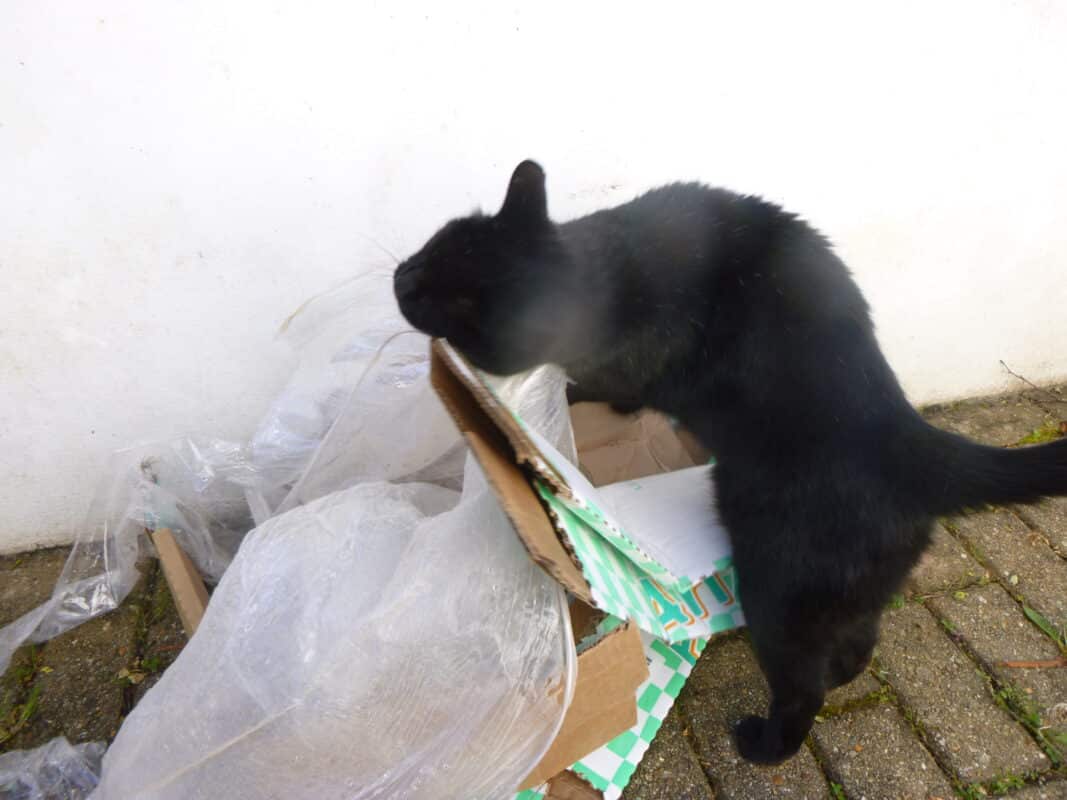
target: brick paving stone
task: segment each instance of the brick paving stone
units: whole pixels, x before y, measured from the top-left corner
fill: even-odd
[[[144,591],[143,578],[119,609],[89,621],[44,644],[40,652],[39,666],[34,684],[39,691],[37,710],[24,728],[5,745],[9,749],[26,749],[43,744],[55,736],[64,735],[73,743],[111,739],[117,732],[125,706],[124,683],[118,677],[119,671],[128,665],[133,654]]]
[[[732,724],[747,713],[766,713],[766,686],[745,640],[731,635],[711,643],[624,796],[629,800],[657,800],[671,798],[789,798],[829,796],[826,780],[807,746],[788,763],[771,768],[751,766],[737,755],[732,736]],[[76,741],[110,737],[119,723],[124,705],[139,699],[185,642],[162,579],[150,597],[138,589],[118,611],[84,625],[40,648],[38,663],[53,670],[35,674],[41,702],[28,727],[0,749],[36,746],[59,732]],[[941,717],[990,744],[987,764],[974,752],[975,774],[986,774],[1002,760],[1022,770],[1044,768],[1018,726],[989,700],[988,690],[970,663],[947,637],[919,605],[891,613],[878,653],[901,699],[926,725],[945,763],[953,763],[943,750],[967,767],[969,739]],[[812,741],[853,800],[864,796],[863,781],[895,775],[899,785],[908,786],[908,768],[926,778],[930,757],[892,706],[861,704],[816,726]],[[995,628],[1004,596],[972,585],[983,573],[944,531],[937,529],[932,554],[924,558],[908,581],[908,592],[926,594],[966,587],[968,598],[957,611],[975,616],[977,628],[970,630],[967,617],[942,609],[980,659],[995,659],[994,639],[1015,637]],[[990,444],[1011,445],[1051,419],[1031,395],[965,401],[926,412],[930,423]],[[0,559],[0,626],[47,599],[67,557],[67,549],[54,549]],[[1023,592],[1033,606],[1047,614],[1057,589],[1055,562],[1038,556],[1039,570],[1030,573],[991,543],[998,571],[1003,563],[1019,577],[1010,590]],[[1015,510],[1067,557],[1067,498]],[[141,665],[150,675],[135,688],[117,681],[118,670],[133,664],[139,609],[147,609]],[[1048,776],[1050,783],[1008,793],[1019,800],[1067,800],[1067,775]],[[867,673],[828,698],[837,709],[851,705],[878,690],[879,684]],[[0,683],[25,697],[28,689],[17,678],[19,666],[33,672],[29,649],[23,648]],[[1047,676],[1029,674],[1014,681],[1044,702],[1055,685],[1041,683]],[[874,737],[874,747],[834,753],[834,740],[858,735]],[[1003,549],[1017,548],[1019,530],[1009,525],[1011,536],[1001,539]],[[991,603],[993,616],[971,604],[975,592]],[[872,755],[891,746],[900,750],[900,756]],[[896,629],[913,621],[910,640]],[[868,800],[897,796],[876,791],[867,794]],[[949,595],[931,602],[931,606],[955,602]],[[979,546],[984,534],[967,532]]]
[[[938,616],[949,621],[955,631],[989,671],[1001,681],[1016,686],[1040,714],[1043,724],[1048,725],[1052,731],[1067,734],[1067,668],[1024,668],[1003,666],[1004,662],[1056,660],[1060,655],[1060,649],[1026,618],[1018,604],[997,584],[970,589],[961,597],[948,596],[929,600],[929,605]]]
[[[1033,505],[1018,506],[1013,509],[1023,520],[1036,529],[1041,531],[1049,540],[1053,547],[1058,550],[1061,556],[1067,557],[1067,496],[1046,499]]]
[[[836,688],[827,695],[824,705],[836,708],[843,707],[863,699],[878,691],[882,686],[869,672],[865,671],[851,682]]]
[[[927,733],[929,745],[934,748],[942,763],[948,764],[964,783],[991,780],[999,776],[1041,771],[1048,768],[1049,760],[1028,735],[1006,712],[994,703],[988,685],[968,656],[954,644],[931,614],[919,604],[910,604],[885,614],[876,654],[885,676],[906,708],[911,710]]]
[[[738,636],[713,641],[707,646],[678,700],[683,717],[689,724],[693,745],[702,766],[708,776],[717,798],[721,800],[742,800],[784,798],[829,798],[829,787],[812,754],[805,745],[793,759],[774,767],[757,766],[743,760],[737,753],[732,733],[734,724],[747,714],[766,714],[768,698],[767,686],[748,643]]]
[[[1004,795],[1012,800],[1067,800],[1067,779],[1061,778],[1057,780],[1052,780],[1043,785],[1032,786]]]
[[[4,626],[40,605],[50,598],[58,578],[66,561],[70,548],[60,547],[39,550],[0,558],[0,627]]]
[[[998,397],[977,399],[925,409],[922,414],[930,424],[986,444],[1004,446],[1013,444],[1054,419],[1047,412],[1025,397],[1018,395],[1008,395]]]
[[[679,709],[676,705],[668,715],[634,774],[622,796],[623,800],[714,800],[714,795],[690,742],[691,733],[686,726]]]
[[[910,595],[921,595],[953,589],[973,583],[987,575],[987,571],[967,553],[960,543],[939,524],[934,527],[930,546],[912,571],[905,585],[905,592]]]
[[[1042,537],[1031,530],[1019,519],[1003,509],[984,513],[955,517],[950,522],[960,536],[970,543],[1012,590],[1025,598],[1028,604],[1039,611],[1060,628],[1067,628],[1067,561],[1056,554]]]
[[[848,798],[876,800],[891,798],[902,800],[925,800],[936,797],[946,800],[954,797],[953,787],[897,709],[888,703],[856,710],[816,725],[813,730],[816,751],[830,778],[842,786]]]

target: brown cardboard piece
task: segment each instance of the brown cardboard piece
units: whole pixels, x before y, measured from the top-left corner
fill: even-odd
[[[575,601],[570,606],[571,625],[575,642],[579,642],[595,633],[597,625],[605,619],[606,613],[581,601]]]
[[[713,454],[697,440],[689,431],[678,427],[675,431],[682,445],[688,453],[694,464],[709,464]]]
[[[698,461],[667,418],[657,412],[646,410],[633,414],[624,415],[613,411],[604,403],[582,403],[572,405],[570,411],[579,458],[579,466],[595,487],[686,468],[708,461]],[[697,443],[689,437],[691,446]]]
[[[602,800],[603,794],[582,777],[568,770],[560,773],[552,778],[548,784],[548,791],[543,800]]]
[[[592,603],[591,590],[579,567],[564,547],[520,463],[523,458],[530,458],[525,435],[513,419],[497,415],[495,420],[487,409],[491,404],[480,402],[472,383],[465,380],[455,372],[440,343],[434,341],[431,354],[431,381],[440,398],[459,428],[531,558],[566,589],[588,603]]]
[[[528,466],[536,450],[513,418],[489,412],[476,387],[453,370],[436,340],[432,349],[431,383],[463,434],[531,558],[578,599],[570,608],[576,641],[584,637],[604,614],[591,606],[590,586],[558,537],[521,464]],[[636,723],[636,690],[649,675],[638,628],[628,622],[578,655],[578,673],[572,701],[556,739],[520,789],[548,783],[547,800],[601,800],[602,793],[566,768]],[[665,418],[652,412],[620,416],[603,404],[580,403],[571,409],[580,463],[595,485],[637,478],[707,462],[699,445],[682,431],[675,431]],[[166,528],[152,534],[166,578],[188,636],[195,632],[209,599],[198,571]]]
[[[161,528],[152,533],[151,537],[157,551],[162,569],[173,598],[186,635],[191,637],[199,625],[208,601],[208,592],[195,566],[180,547],[169,529]]]
[[[636,724],[636,690],[648,677],[648,669],[640,636],[637,627],[629,623],[612,632],[578,656],[577,679],[572,700],[559,733],[546,754],[520,787],[521,790],[541,785],[585,755]]]
[[[518,423],[490,399],[484,386],[467,373],[469,365],[436,340],[431,347],[431,383],[464,436],[531,558],[570,592],[585,602],[571,608],[577,640],[598,614],[591,605],[591,591],[577,564],[566,550],[530,482],[532,472],[546,478],[536,449]],[[566,771],[568,766],[636,724],[636,690],[649,674],[637,626],[628,623],[579,654],[578,673],[572,702],[562,726],[551,747],[520,788],[539,786],[551,778],[551,797],[597,800],[602,794]],[[693,461],[664,417],[648,414],[622,417],[600,404],[583,404],[585,408],[571,408],[581,464],[588,467],[586,457],[592,453],[602,483],[654,474],[693,465]],[[613,476],[604,479],[613,461],[628,460]]]

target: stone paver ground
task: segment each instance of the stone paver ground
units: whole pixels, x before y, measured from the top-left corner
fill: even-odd
[[[733,723],[748,713],[764,713],[768,693],[743,630],[712,640],[624,795],[627,800],[683,800],[797,798],[889,800],[1003,796],[1021,800],[1067,800],[1067,640],[1067,498],[1027,507],[995,509],[944,521],[935,528],[933,544],[884,618],[875,660],[868,672],[830,695],[807,743],[795,758],[777,767],[754,767],[738,757],[730,733]],[[112,738],[125,715],[179,652],[185,638],[157,564],[144,564],[144,578],[122,608],[43,645],[21,649],[0,681],[0,751],[36,746],[61,733],[76,742]],[[1067,386],[935,407],[924,412],[931,423],[993,445],[1010,446],[1053,435],[1067,415]],[[60,548],[0,559],[0,626],[47,599],[67,554]]]

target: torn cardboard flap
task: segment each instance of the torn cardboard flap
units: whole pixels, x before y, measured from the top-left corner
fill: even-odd
[[[560,502],[577,518],[592,528],[644,574],[676,593],[684,593],[716,570],[716,561],[730,552],[728,540],[716,514],[712,513],[707,467],[691,467],[594,488],[579,469],[570,463],[536,432],[530,430],[529,437],[568,486],[569,492],[563,496],[551,491],[552,498],[542,492],[543,498],[558,519]],[[563,521],[566,535],[573,537],[574,530]]]
[[[433,376],[446,370],[454,382],[472,396],[478,407],[507,441],[516,463],[529,469],[559,493],[567,493],[568,487],[555,471],[552,464],[545,459],[536,444],[530,441],[528,433],[522,424],[475,373],[473,368],[462,355],[441,340],[436,339],[431,342],[431,380],[436,390],[439,386]]]
[[[708,639],[696,639],[676,644],[668,644],[641,631],[640,636],[649,675],[637,689],[637,717],[633,726],[603,745],[583,756],[568,768],[537,788],[519,792],[513,800],[619,800],[635,769],[642,760],[682,689],[706,644]],[[612,618],[605,619],[605,627],[611,627]]]
[[[520,790],[538,786],[605,742],[633,727],[637,718],[635,695],[637,689],[649,676],[641,638],[636,627],[631,624],[623,626],[608,634],[596,645],[578,656],[578,672],[573,699],[564,719],[560,732],[539,764],[523,783]]]
[[[560,773],[551,779],[548,784],[547,792],[544,796],[544,800],[603,800],[603,793],[582,777],[568,770]]]
[[[466,361],[442,341],[433,342],[431,376],[435,387],[466,436],[531,556],[564,585],[595,606],[621,619],[634,620],[642,629],[673,642],[702,636],[739,625],[733,592],[729,543],[724,531],[710,513],[700,513],[698,505],[707,497],[705,470],[679,470],[598,489],[534,430],[528,430],[492,393]],[[644,499],[637,502],[639,531],[620,523],[608,502],[611,488],[620,486],[617,501],[639,491]],[[539,500],[560,545],[551,541],[528,496],[521,488],[519,476],[527,481]],[[678,464],[692,462],[675,435],[672,456]],[[686,514],[670,506],[684,497]],[[492,453],[477,450],[483,442],[495,446]],[[561,552],[571,557],[565,565],[560,559]],[[612,441],[611,430],[601,441]]]
[[[588,605],[571,606],[578,653],[578,680],[561,732],[514,800],[617,800],[686,679],[709,634],[743,625],[728,544],[712,513],[706,452],[660,414],[617,415],[600,405],[583,404],[570,409],[581,470],[505,408],[467,362],[444,342],[433,342],[430,379],[466,439],[531,558]],[[630,639],[636,633],[640,636],[639,648]]]
[[[636,722],[632,728],[574,763],[568,771],[580,777],[581,781],[550,781],[546,792],[542,790],[543,800],[551,800],[555,795],[557,785],[566,786],[570,796],[580,800],[618,800],[636,767],[642,760],[687,680],[708,640],[700,639],[669,645],[642,632],[641,639],[650,675],[637,690],[638,702]],[[531,796],[520,800],[536,800],[538,793]]]
[[[448,360],[443,345],[436,340],[431,350],[431,383],[463,435],[532,560],[570,592],[588,603],[592,603],[592,594],[588,583],[572,556],[567,552],[536,494],[518,464],[512,441],[501,429],[472,391],[469,384],[461,381],[451,366],[456,362]],[[512,420],[515,430],[519,426]]]

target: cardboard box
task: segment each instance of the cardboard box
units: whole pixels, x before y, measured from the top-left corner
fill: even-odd
[[[680,432],[662,415],[648,411],[625,415],[614,412],[606,404],[582,402],[571,406],[571,417],[581,470],[596,487],[682,469],[708,462],[708,457],[697,460],[690,448],[699,453],[699,445],[686,434],[689,444],[684,443]]]
[[[571,410],[581,470],[573,468],[505,409],[458,354],[439,341],[432,344],[431,381],[460,429],[530,557],[572,595],[571,616],[579,659],[573,699],[555,741],[519,789],[518,800],[595,800],[618,797],[669,710],[711,632],[735,627],[743,621],[734,595],[728,560],[691,543],[724,535],[709,518],[706,476],[696,465],[707,464],[707,455],[693,439],[656,414],[618,415],[602,404],[577,404]],[[188,634],[192,635],[207,603],[207,593],[193,565],[164,528],[153,535],[164,571]],[[661,620],[641,616],[641,609],[613,606],[609,588],[589,579],[589,559],[597,556],[594,527],[626,553],[610,557],[621,572],[613,578],[641,590]],[[681,594],[666,585],[694,580],[678,576],[699,560],[715,560],[708,577]],[[651,530],[652,538],[635,544],[599,504],[611,505],[630,525]],[[671,620],[672,609],[688,615],[689,620]]]
[[[637,714],[635,695],[637,689],[649,676],[641,639],[636,626],[626,625],[610,633],[578,656],[578,669],[574,695],[559,734],[541,761],[520,786],[520,791],[540,786],[568,768],[580,758],[636,724]]]
[[[576,597],[668,641],[681,642],[736,626],[722,617],[736,612],[729,540],[715,510],[708,482],[708,466],[697,466],[594,487],[583,473],[513,415],[496,397],[460,354],[438,340],[432,348],[431,379],[437,392],[459,426],[531,558]],[[683,448],[675,441],[675,455],[684,462]],[[612,439],[604,447],[615,447]]]
[[[654,735],[710,633],[735,627],[742,622],[733,587],[728,542],[710,507],[706,452],[662,416],[650,413],[619,416],[601,404],[576,404],[571,411],[581,470],[575,468],[503,406],[464,358],[442,341],[432,343],[431,381],[463,434],[531,558],[577,599],[575,631],[580,646],[578,684],[562,730],[547,755],[522,785],[521,800],[549,797],[586,798],[617,797]],[[579,620],[592,618],[598,608],[616,632],[585,640]],[[624,642],[638,636],[641,648]],[[581,778],[565,770],[566,765],[583,774]]]

